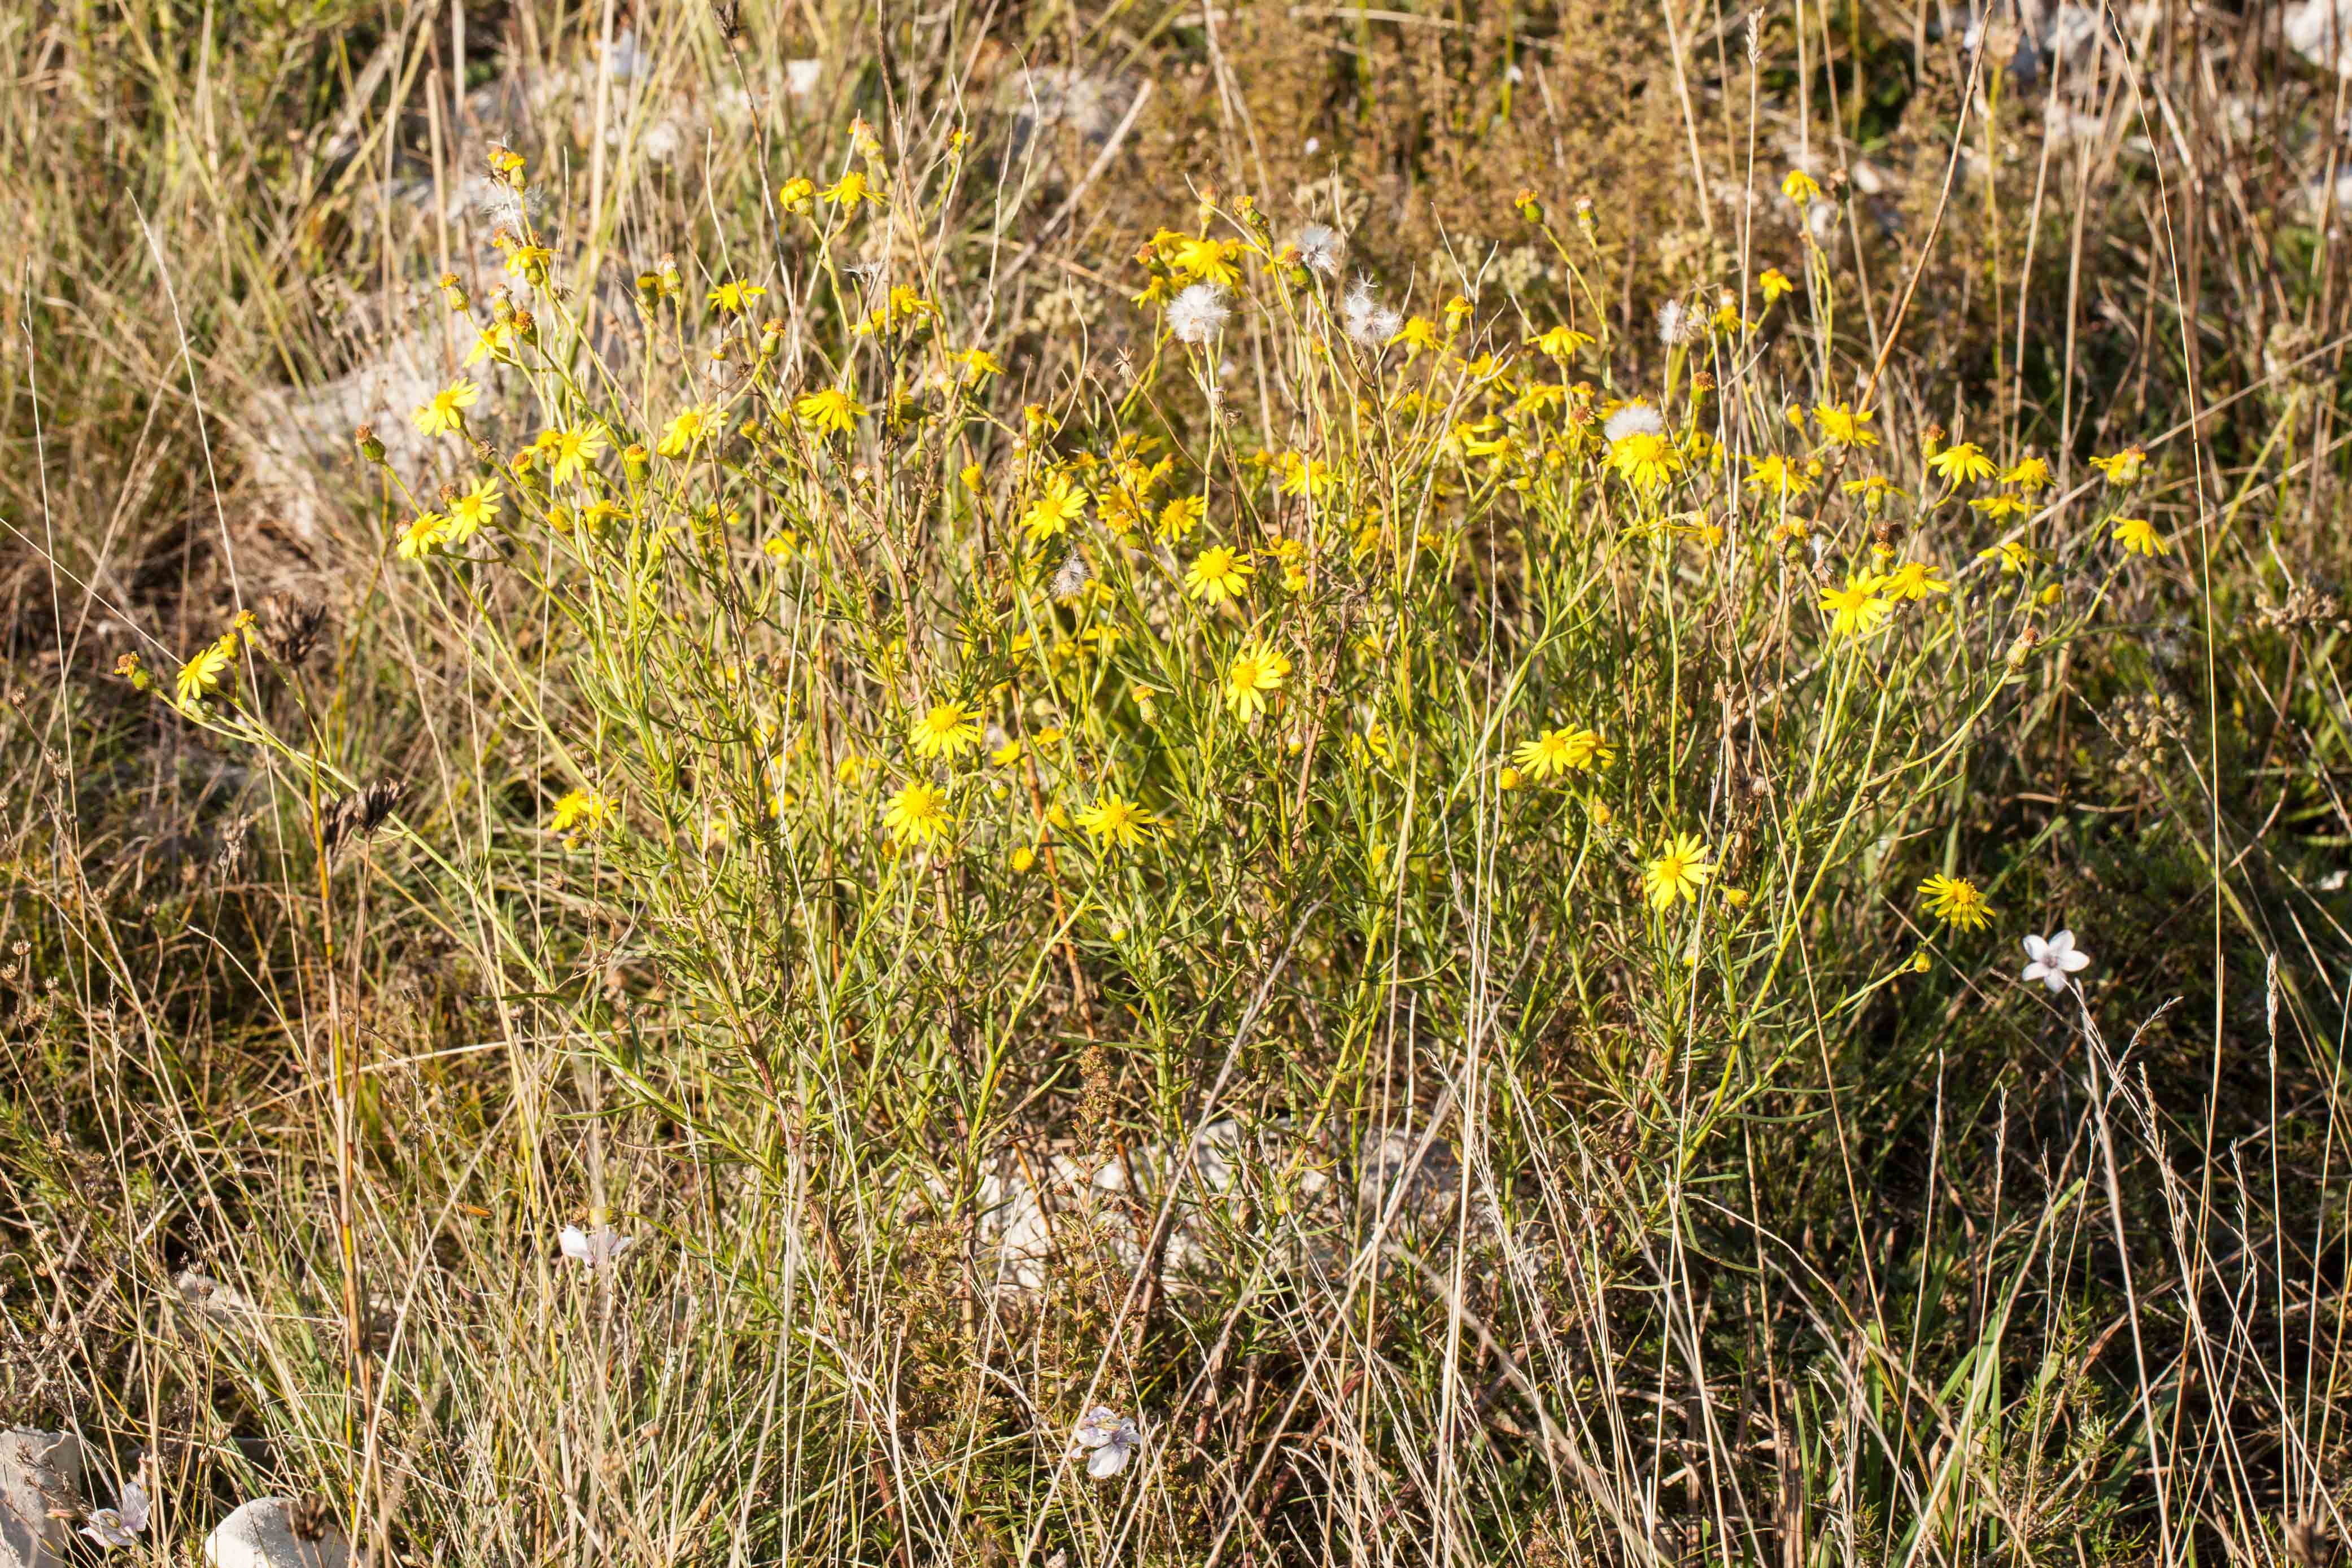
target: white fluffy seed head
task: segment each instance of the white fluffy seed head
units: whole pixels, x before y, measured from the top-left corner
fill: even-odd
[[[1171,303],[1168,312],[1168,327],[1181,342],[1199,345],[1221,330],[1231,314],[1224,289],[1209,283],[1195,283],[1182,289]]]
[[[1639,434],[1662,434],[1664,427],[1662,416],[1656,409],[1645,403],[1635,402],[1627,405],[1610,416],[1603,427],[1604,438],[1612,444],[1629,435]]]
[[[1682,300],[1671,298],[1660,303],[1656,314],[1658,339],[1663,346],[1672,348],[1688,340],[1690,333],[1691,313]]]
[[[1402,317],[1396,309],[1380,303],[1373,295],[1369,278],[1359,277],[1343,299],[1340,312],[1343,330],[1349,339],[1360,346],[1376,349],[1386,343],[1402,327]]]
[[[1295,243],[1303,265],[1327,277],[1336,277],[1345,255],[1345,241],[1336,229],[1323,224],[1309,224],[1301,230]]]
[[[1074,597],[1085,590],[1092,580],[1092,573],[1088,563],[1081,552],[1074,549],[1066,555],[1057,570],[1051,584],[1051,593],[1056,600],[1066,600]]]

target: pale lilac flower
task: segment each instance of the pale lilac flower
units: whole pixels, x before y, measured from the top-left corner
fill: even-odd
[[[1202,344],[1223,329],[1231,313],[1224,289],[1210,283],[1195,283],[1180,291],[1168,308],[1168,326],[1180,341],[1189,344]]]
[[[2063,993],[2069,986],[2069,977],[2089,967],[2091,956],[2074,946],[2075,938],[2071,930],[2062,930],[2046,939],[2038,936],[2027,936],[2021,943],[2031,961],[2023,969],[2021,977],[2028,982],[2038,979],[2053,993]]]
[[[1635,434],[1662,434],[1665,426],[1658,410],[1646,403],[1633,402],[1620,409],[1610,416],[1603,427],[1603,437],[1612,444]]]
[[[1089,1411],[1076,1427],[1072,1454],[1089,1453],[1087,1470],[1091,1478],[1103,1480],[1118,1474],[1141,1445],[1142,1434],[1135,1422],[1105,1406],[1097,1406]]]
[[[149,1521],[149,1500],[142,1487],[135,1480],[122,1486],[117,1508],[92,1510],[79,1531],[108,1551],[136,1546]]]
[[[562,1253],[593,1270],[608,1270],[615,1264],[625,1250],[634,1243],[635,1238],[623,1236],[607,1225],[598,1225],[586,1232],[575,1226],[566,1226],[561,1230],[559,1239]]]

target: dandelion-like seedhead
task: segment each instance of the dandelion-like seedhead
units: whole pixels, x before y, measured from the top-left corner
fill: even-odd
[[[1656,311],[1656,325],[1658,339],[1662,346],[1672,348],[1691,341],[1696,334],[1692,329],[1696,320],[1696,315],[1681,299],[1670,298],[1658,305]]]
[[[1646,403],[1633,402],[1611,415],[1603,425],[1604,439],[1612,444],[1634,434],[1662,435],[1664,430],[1664,419],[1657,409]]]
[[[1400,311],[1380,302],[1374,294],[1370,278],[1359,275],[1343,298],[1340,314],[1343,330],[1349,339],[1360,346],[1376,350],[1386,344],[1402,328],[1404,320]]]
[[[1202,344],[1223,329],[1231,313],[1226,290],[1213,284],[1195,283],[1182,289],[1171,303],[1168,312],[1168,327],[1180,341],[1193,345]]]
[[[1295,243],[1303,265],[1326,277],[1336,277],[1344,260],[1346,243],[1344,237],[1332,226],[1321,224],[1309,224],[1300,231]]]
[[[1093,579],[1092,570],[1083,553],[1074,548],[1065,558],[1055,572],[1051,584],[1051,593],[1058,600],[1067,600],[1084,591]]]

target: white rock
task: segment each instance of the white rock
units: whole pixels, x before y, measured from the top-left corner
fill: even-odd
[[[83,1458],[79,1441],[70,1435],[13,1427],[0,1431],[0,1568],[56,1568],[62,1563],[67,1521],[50,1517],[52,1510],[71,1510],[79,1503]]]
[[[223,1520],[204,1542],[204,1559],[210,1568],[343,1568],[351,1555],[341,1531],[330,1525],[318,1540],[299,1539],[293,1529],[293,1500],[280,1498],[266,1498],[246,1502]]]
[[[2284,40],[2293,50],[2315,66],[2352,77],[2352,0],[2297,0],[2284,8],[2281,18]]]

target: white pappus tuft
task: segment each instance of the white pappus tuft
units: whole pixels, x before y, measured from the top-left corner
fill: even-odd
[[[1083,592],[1094,578],[1091,569],[1083,553],[1073,548],[1060,564],[1051,582],[1051,593],[1057,600],[1067,600]]]
[[[1396,309],[1378,302],[1372,292],[1370,279],[1359,276],[1343,299],[1341,308],[1342,326],[1347,337],[1360,346],[1378,350],[1402,328],[1402,317]]]
[[[1656,319],[1658,340],[1663,346],[1673,348],[1689,340],[1691,336],[1692,313],[1684,302],[1675,298],[1669,298],[1657,306]]]
[[[1612,444],[1632,434],[1663,434],[1664,427],[1662,416],[1656,409],[1646,403],[1632,402],[1612,413],[1603,425],[1604,439]]]
[[[1167,315],[1169,328],[1181,342],[1196,345],[1202,343],[1223,329],[1231,313],[1225,291],[1215,284],[1195,283],[1182,289],[1170,304]]]
[[[1327,277],[1336,277],[1344,258],[1346,242],[1337,230],[1327,225],[1310,223],[1300,231],[1295,242],[1302,265]]]

